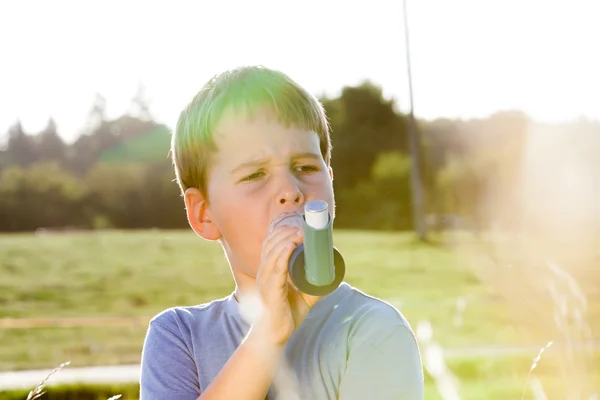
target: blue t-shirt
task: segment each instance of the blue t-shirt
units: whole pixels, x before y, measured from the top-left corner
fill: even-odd
[[[268,392],[268,400],[295,399],[320,400],[336,399],[423,400],[424,377],[419,349],[410,325],[399,311],[388,303],[368,295],[344,282],[337,289],[314,305],[302,324],[289,339],[284,352],[283,370]],[[232,294],[227,297],[197,306],[169,308],[155,316],[150,322],[143,348],[141,362],[140,399],[145,400],[196,400],[217,375],[251,328],[242,315],[239,304]]]

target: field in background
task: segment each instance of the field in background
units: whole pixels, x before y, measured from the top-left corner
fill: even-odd
[[[138,363],[148,319],[166,308],[178,305],[193,305],[228,295],[233,289],[231,276],[221,249],[215,244],[202,241],[188,231],[107,231],[85,233],[0,235],[0,324],[10,318],[80,318],[126,317],[110,326],[50,327],[0,329],[0,370],[52,368],[67,360],[71,360],[71,367]],[[335,231],[334,240],[347,261],[347,282],[370,294],[380,297],[397,306],[416,329],[420,321],[429,321],[433,329],[433,339],[447,351],[449,368],[461,381],[461,392],[465,399],[518,398],[537,351],[552,339],[558,343],[545,353],[535,371],[548,391],[553,387],[560,393],[562,380],[560,367],[561,337],[546,324],[554,318],[555,305],[539,297],[531,297],[521,308],[540,310],[535,314],[520,312],[513,302],[507,301],[488,282],[480,280],[482,265],[472,265],[472,258],[460,256],[448,246],[415,243],[410,235],[397,233]],[[584,261],[588,264],[582,286],[588,297],[587,322],[593,337],[600,337],[600,299],[595,291],[600,257]],[[513,354],[498,353],[492,358],[489,351],[498,346],[527,347]],[[472,241],[471,249],[475,254],[484,256],[488,253],[471,236],[462,236],[460,242]],[[432,377],[428,374],[428,398],[436,398]],[[512,278],[516,291],[522,275],[516,271]],[[597,391],[600,387],[597,369],[594,375],[590,366]],[[600,359],[595,355],[588,366],[600,365]]]

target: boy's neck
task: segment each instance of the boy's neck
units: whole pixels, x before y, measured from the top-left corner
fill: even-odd
[[[233,294],[238,303],[240,302],[240,299],[248,298],[248,297],[256,295],[257,291],[256,280],[251,277],[247,276],[237,276],[234,273],[234,278],[236,286]]]

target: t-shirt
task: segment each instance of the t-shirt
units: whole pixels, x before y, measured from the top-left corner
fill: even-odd
[[[284,353],[281,371],[266,396],[270,400],[295,399],[318,400],[339,399],[422,400],[424,380],[422,364],[417,342],[409,323],[396,308],[343,282],[337,289],[317,302],[287,342]],[[140,396],[141,400],[195,400],[210,384],[248,333],[250,326],[241,313],[240,306],[233,293],[228,296],[202,305],[170,308],[158,314],[150,321],[143,347],[141,363]]]

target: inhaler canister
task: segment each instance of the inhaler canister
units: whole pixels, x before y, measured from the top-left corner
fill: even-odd
[[[305,274],[306,279],[310,284],[318,286],[325,286],[331,284],[335,278],[335,272],[331,221],[327,202],[320,200],[309,201],[305,206],[304,223],[303,229],[304,235],[304,252]]]

